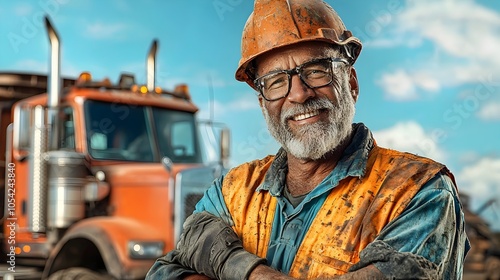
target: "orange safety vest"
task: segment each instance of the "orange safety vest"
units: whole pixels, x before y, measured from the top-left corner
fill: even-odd
[[[359,252],[375,239],[383,228],[400,214],[423,185],[442,170],[448,171],[443,165],[429,159],[410,154],[382,148],[375,145],[370,153],[367,161],[366,172],[363,177],[346,177],[330,193],[311,225],[298,250],[291,268],[289,275],[295,278],[306,278],[311,279],[345,274],[350,266],[359,261]],[[256,188],[264,181],[265,174],[271,165],[274,155],[266,158],[241,165],[233,169],[225,176],[222,187],[224,199],[234,222],[234,229],[241,239],[246,250],[259,256],[265,258],[267,251],[277,204],[277,199],[267,191],[256,192]]]

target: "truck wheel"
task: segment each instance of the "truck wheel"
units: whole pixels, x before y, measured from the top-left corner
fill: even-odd
[[[90,270],[86,268],[74,267],[75,268],[70,268],[57,271],[49,276],[48,280],[116,280],[114,277],[106,274],[101,274]]]

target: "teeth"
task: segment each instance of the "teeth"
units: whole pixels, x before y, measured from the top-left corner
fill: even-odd
[[[297,115],[292,118],[296,121],[298,121],[312,117],[319,114],[319,112],[318,110],[314,110],[316,111],[312,111],[307,113]]]

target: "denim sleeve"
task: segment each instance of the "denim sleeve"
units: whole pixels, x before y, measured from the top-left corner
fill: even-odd
[[[399,252],[409,252],[423,257],[437,265],[442,279],[462,279],[464,257],[470,248],[469,242],[465,233],[465,225],[464,216],[453,181],[447,175],[438,174],[423,186],[405,209],[402,214],[388,224],[381,232],[376,240],[381,240]],[[381,267],[374,265],[382,271]]]
[[[233,226],[234,224],[224,199],[222,192],[222,183],[225,176],[221,176],[213,182],[211,186],[205,191],[204,195],[196,205],[194,212],[195,213],[206,211],[220,218],[229,225]]]
[[[233,222],[223,198],[221,187],[222,187],[223,175],[221,177],[215,180],[200,200],[195,207],[194,213],[206,211],[214,215],[222,218],[227,223],[232,226]],[[173,259],[169,257],[171,252],[164,257],[158,258],[147,274],[146,279],[150,280],[157,279],[182,279],[191,274],[197,274],[194,270],[186,268],[178,264],[171,261]]]

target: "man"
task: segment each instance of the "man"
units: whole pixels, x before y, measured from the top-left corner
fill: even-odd
[[[361,42],[348,31],[334,10],[321,0],[257,0],[243,32],[242,55],[236,74],[236,79],[246,82],[258,92],[259,102],[271,133],[283,147],[277,154],[236,167],[214,183],[197,205],[195,212],[184,224],[184,231],[176,249],[157,261],[148,274],[149,279],[311,279],[461,279],[463,262],[469,246],[464,230],[464,220],[452,174],[443,165],[429,159],[378,147],[368,128],[362,124],[352,124],[359,88],[354,64],[361,50]]]

